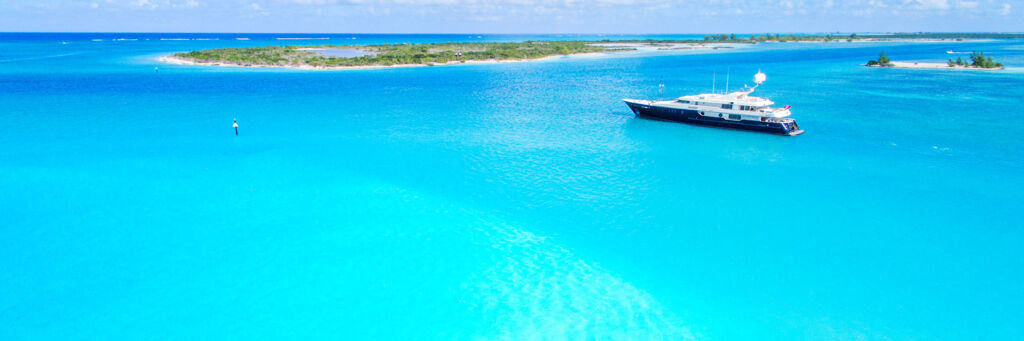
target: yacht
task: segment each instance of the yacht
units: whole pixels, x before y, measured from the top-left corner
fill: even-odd
[[[759,71],[754,77],[755,86],[731,93],[713,93],[685,96],[672,100],[660,101],[624,99],[629,108],[638,116],[695,124],[765,132],[793,136],[803,133],[794,119],[788,118],[791,114],[789,105],[782,108],[772,108],[773,102],[766,98],[750,96],[753,91],[766,80],[766,75]]]

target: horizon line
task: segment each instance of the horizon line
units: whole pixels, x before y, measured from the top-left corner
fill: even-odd
[[[126,34],[327,34],[331,35],[352,34],[397,35],[455,35],[472,34],[479,35],[483,34],[490,35],[607,35],[611,36],[632,35],[688,35],[711,34],[741,34],[745,35],[754,34],[956,34],[960,33],[975,34],[1024,34],[1024,31],[891,31],[822,31],[814,32],[806,31],[746,32],[687,32],[665,33],[532,33],[499,33],[477,32],[451,32],[447,33],[435,32],[351,32],[224,32],[220,31],[200,32],[152,31],[0,31],[0,34],[45,34],[60,33],[83,34],[111,34],[115,33]]]

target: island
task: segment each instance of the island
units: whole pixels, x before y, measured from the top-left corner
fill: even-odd
[[[312,69],[340,69],[427,66],[487,62],[526,61],[561,56],[643,50],[669,50],[730,48],[738,44],[749,44],[795,42],[889,41],[897,39],[915,40],[956,39],[1016,39],[1024,36],[1016,34],[978,34],[934,33],[851,35],[781,35],[768,33],[763,35],[755,34],[742,37],[731,34],[707,35],[701,39],[679,40],[634,40],[489,42],[485,43],[451,42],[441,43],[410,44],[281,46],[264,46],[240,48],[219,48],[177,53],[159,59],[164,62],[178,64],[255,67],[282,67]],[[912,63],[893,62],[884,57],[879,60],[870,62],[868,66],[903,67],[933,67]],[[973,63],[969,66],[963,65],[954,66],[964,68],[978,68],[999,64]],[[941,64],[945,69],[952,67]]]
[[[522,61],[542,59],[547,57],[629,51],[644,49],[655,50],[669,50],[719,48],[728,46],[712,46],[696,42],[654,41],[597,41],[527,41],[523,42],[479,43],[449,43],[358,45],[274,46],[266,46],[242,48],[220,48],[178,53],[160,59],[165,62],[181,64],[258,67],[285,67],[319,69],[370,68],[445,65],[460,63]]]
[[[959,57],[955,60],[951,58],[945,63],[937,62],[899,62],[893,61],[887,57],[883,50],[878,59],[869,61],[865,66],[872,67],[885,67],[902,68],[925,69],[969,69],[992,70],[998,70],[1003,69],[1003,63],[995,62],[991,56],[985,56],[983,52],[972,52],[969,61],[964,61],[962,57]],[[949,50],[947,53],[956,53]]]

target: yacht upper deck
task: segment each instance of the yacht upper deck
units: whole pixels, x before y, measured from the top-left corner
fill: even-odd
[[[729,113],[770,118],[782,118],[790,115],[788,108],[775,108],[769,107],[775,103],[766,98],[748,96],[753,89],[747,91],[740,91],[724,94],[713,94],[715,93],[684,96],[674,100],[655,102],[661,106],[720,113]]]
[[[706,94],[692,95],[680,97],[676,100],[683,101],[688,101],[691,103],[700,102],[712,105],[730,104],[741,105],[756,107],[766,107],[775,104],[771,100],[759,97],[749,96],[752,91],[740,91],[722,94]]]

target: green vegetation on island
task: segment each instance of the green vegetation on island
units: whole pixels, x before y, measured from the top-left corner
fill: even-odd
[[[620,47],[595,45],[591,42],[571,41],[531,41],[518,43],[441,43],[419,44],[369,45],[354,45],[346,46],[328,45],[304,47],[296,46],[272,46],[241,48],[226,48],[178,53],[173,56],[200,63],[219,63],[241,65],[338,67],[353,66],[385,66],[405,64],[442,64],[454,62],[480,60],[508,60],[535,59],[549,56],[624,50]],[[332,57],[319,54],[314,49],[346,49],[362,51],[370,54],[357,57]]]
[[[1020,33],[954,33],[937,33],[919,32],[917,33],[892,33],[880,35],[868,35],[871,36],[883,36],[887,38],[898,39],[935,39],[944,40],[948,39],[953,40],[963,40],[967,39],[971,40],[984,39],[1024,39],[1024,34]]]
[[[767,33],[762,35],[756,34],[749,35],[745,37],[739,37],[735,34],[727,34],[705,35],[701,41],[696,42],[715,43],[748,43],[771,42],[826,42],[847,40],[846,41],[873,39],[878,38],[878,36],[873,36],[867,37],[854,34],[847,36],[841,36],[828,34],[824,35],[798,35],[790,34],[786,35]]]
[[[994,62],[991,56],[986,56],[981,52],[973,52],[971,55],[971,66],[973,67],[990,69],[991,68],[1002,68],[1003,64],[998,62]],[[963,62],[960,64],[963,65]]]
[[[981,52],[972,52],[970,59],[971,59],[970,63],[966,62],[960,57],[959,57],[954,61],[951,57],[946,64],[950,67],[972,67],[989,69],[1002,68],[1004,64],[994,61],[991,56],[986,56]]]
[[[878,60],[872,60],[868,61],[867,65],[872,66],[889,67],[893,66],[892,62],[887,56],[884,51],[882,51],[879,56]]]
[[[999,69],[1003,68],[1003,63],[995,62],[990,56],[986,56],[981,52],[973,52],[970,57],[970,61],[964,61],[962,57],[958,57],[956,60],[949,58],[944,67],[942,63],[918,63],[902,62],[898,65],[889,59],[883,50],[877,60],[870,60],[866,66],[891,67],[933,68],[966,68],[987,69]]]

